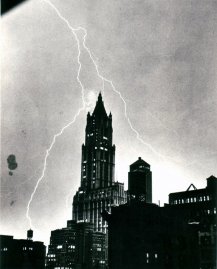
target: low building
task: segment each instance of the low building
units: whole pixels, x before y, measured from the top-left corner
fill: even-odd
[[[76,223],[76,221],[71,220],[67,222],[67,227],[62,229],[58,229],[51,232],[50,243],[47,256],[46,268],[53,269],[53,268],[78,269],[106,268],[107,263],[106,250],[106,234],[99,232],[93,232],[93,224],[85,222]]]
[[[197,190],[192,184],[193,190],[189,188],[186,192],[172,193],[169,196],[169,202],[163,208],[151,203],[147,203],[141,199],[130,198],[127,204],[112,208],[111,213],[105,212],[103,214],[104,219],[108,222],[108,238],[109,268],[112,269],[146,269],[144,268],[155,269],[216,269],[216,200],[217,180],[213,175],[207,179],[207,187],[203,189]]]
[[[46,248],[43,242],[32,241],[32,236],[27,239],[14,239],[13,236],[5,235],[0,235],[0,245],[1,250],[0,267],[2,269],[45,269],[45,262]],[[29,231],[31,235],[31,230]]]
[[[197,189],[192,183],[186,191],[173,193],[169,194],[169,205],[166,206],[167,209],[177,214],[181,215],[184,221],[190,224],[195,224],[198,226],[198,230],[199,258],[200,269],[217,269],[217,262],[216,233],[217,217],[216,213],[217,203],[217,178],[211,175],[207,180],[207,185],[204,189]]]
[[[181,217],[172,214],[167,210],[154,204],[144,202],[136,200],[133,200],[122,206],[112,208],[111,214],[104,214],[104,218],[108,221],[108,232],[109,244],[108,248],[109,258],[109,269],[136,269],[149,268],[154,269],[169,268],[178,269],[182,268],[197,269],[199,268],[197,263],[199,255],[199,251],[197,245],[197,234],[198,230],[196,225],[190,225],[187,223],[182,221]]]

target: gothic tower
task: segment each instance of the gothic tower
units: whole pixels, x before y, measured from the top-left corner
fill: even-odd
[[[95,231],[106,232],[107,224],[102,218],[101,213],[105,210],[110,211],[112,205],[118,205],[126,202],[126,194],[123,183],[115,182],[114,178],[115,170],[115,147],[112,140],[113,133],[112,124],[112,114],[107,115],[102,98],[101,92],[100,93],[94,110],[91,115],[88,111],[87,118],[87,122],[85,136],[85,142],[82,146],[81,175],[81,184],[73,199],[73,206],[72,219],[78,222],[88,222],[93,223]]]
[[[94,189],[102,188],[111,186],[114,181],[115,152],[115,147],[112,143],[112,117],[111,113],[107,116],[102,99],[101,92],[98,97],[97,103],[92,115],[91,116],[89,112],[87,115],[87,120],[85,140],[85,144],[82,145],[82,153],[81,176],[81,189],[87,192]]]

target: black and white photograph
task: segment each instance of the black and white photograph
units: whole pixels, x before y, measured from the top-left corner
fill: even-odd
[[[216,213],[217,201],[217,0],[212,0],[10,0],[1,0],[1,127],[0,244],[0,269],[217,269],[217,217]]]

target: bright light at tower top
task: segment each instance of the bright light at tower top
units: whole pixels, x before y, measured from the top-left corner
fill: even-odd
[[[93,111],[96,101],[97,97],[97,95],[96,91],[89,89],[91,90],[88,90],[85,96],[86,106],[86,112]]]

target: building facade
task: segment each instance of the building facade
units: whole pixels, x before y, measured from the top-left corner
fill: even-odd
[[[3,269],[45,269],[45,261],[46,249],[45,245],[41,242],[33,241],[31,236],[26,239],[14,239],[13,236],[4,235],[0,235],[0,268]]]
[[[71,220],[67,222],[67,227],[65,228],[55,230],[51,232],[50,243],[48,250],[47,258],[46,263],[46,268],[82,269],[99,268],[106,268],[106,235],[102,233],[93,231],[93,224],[82,222],[84,223],[77,223]]]
[[[169,204],[166,209],[182,216],[183,221],[198,226],[198,243],[199,255],[198,259],[199,263],[199,268],[204,269],[217,269],[217,241],[216,233],[217,217],[216,213],[217,203],[217,178],[211,175],[207,180],[207,185],[204,189],[197,189],[192,183],[186,191],[173,193],[169,194]]]
[[[73,199],[73,207],[72,218],[77,222],[88,222],[93,223],[94,231],[107,233],[107,224],[100,214],[105,210],[110,211],[112,205],[117,205],[125,203],[127,198],[123,183],[115,182],[114,178],[115,170],[115,145],[113,145],[113,138],[112,117],[111,113],[107,115],[102,98],[101,93],[100,93],[94,110],[92,114],[88,113],[87,116],[87,122],[85,136],[85,142],[82,146],[81,175],[81,184]]]
[[[132,173],[137,173],[141,169],[143,170],[145,166],[151,167],[141,159],[130,166],[129,179],[129,198],[127,204],[121,205],[117,207],[112,207],[111,213],[104,212],[103,217],[108,223],[108,246],[109,268],[112,269],[146,269],[144,268],[154,269],[216,269],[216,227],[217,221],[216,216],[217,180],[213,175],[207,179],[207,187],[203,189],[197,190],[192,184],[187,191],[169,194],[169,204],[165,204],[163,208],[146,201],[151,192],[147,195],[146,181],[143,173],[134,176]]]
[[[128,174],[128,192],[130,196],[131,200],[133,198],[142,200],[147,202],[148,203],[152,203],[152,173],[150,169],[150,165],[139,157],[137,161],[130,165],[130,170]]]

